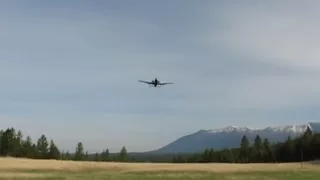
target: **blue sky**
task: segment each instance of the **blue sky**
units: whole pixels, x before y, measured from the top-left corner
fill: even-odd
[[[160,1],[140,0],[97,0],[93,1],[71,0],[42,1],[38,0],[23,1],[5,0],[0,2],[0,84],[0,124],[1,128],[14,127],[36,140],[42,133],[55,140],[62,150],[74,150],[77,142],[82,141],[86,150],[93,152],[108,148],[112,151],[118,151],[124,145],[131,151],[145,151],[159,148],[182,136],[204,129],[220,128],[230,125],[258,128],[315,121],[320,118],[320,83],[320,44],[319,1],[270,1],[266,2],[246,1],[238,3],[234,1],[188,0],[164,0]],[[162,81],[170,81],[176,84],[159,88],[150,88],[146,85],[138,83],[137,80],[150,80],[155,77]]]

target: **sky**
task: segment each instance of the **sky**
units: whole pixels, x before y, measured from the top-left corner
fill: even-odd
[[[80,140],[89,152],[101,151],[107,148],[112,152],[117,152],[125,145],[129,152],[146,151],[157,149],[183,136],[205,129],[223,128],[230,125],[257,128],[293,124],[303,124],[311,121],[316,122],[320,119],[320,21],[320,1],[272,0],[266,2],[250,0],[243,1],[179,0],[112,0],[57,0],[53,1],[33,0],[2,0],[0,4],[0,126],[2,130],[11,127],[21,130],[25,136],[30,135],[35,142],[43,134],[54,140],[60,149],[73,151]],[[161,81],[175,83],[159,88],[151,88],[137,80],[151,80],[156,77]]]

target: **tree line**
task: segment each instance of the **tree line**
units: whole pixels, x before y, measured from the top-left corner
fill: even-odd
[[[52,139],[49,140],[43,133],[34,143],[29,135],[24,138],[22,132],[13,128],[8,128],[5,130],[0,130],[0,156],[6,156],[37,159],[57,159],[64,160],[87,161],[107,161],[130,162],[162,162],[185,163],[202,163],[217,162],[240,163],[253,163],[286,162],[293,162],[313,160],[320,158],[320,133],[313,133],[310,128],[307,128],[306,132],[297,138],[288,137],[286,142],[270,143],[268,139],[261,139],[259,135],[257,135],[253,143],[250,143],[245,135],[242,138],[239,148],[228,148],[219,150],[207,149],[204,152],[191,154],[159,154],[137,153],[128,153],[126,147],[122,147],[118,153],[110,153],[108,148],[101,152],[90,154],[86,151],[82,142],[75,143],[75,149],[73,152],[65,151],[60,151],[59,149]]]
[[[295,138],[291,138],[290,135],[285,142],[270,143],[268,139],[261,139],[259,135],[256,136],[254,142],[250,144],[246,136],[243,136],[239,148],[222,149],[222,150],[207,149],[201,153],[197,153],[192,155],[188,154],[182,154],[174,156],[172,162],[175,163],[196,163],[194,162],[203,163],[215,162],[238,163],[257,163],[294,162],[315,160],[320,158],[320,133],[313,133],[309,126],[301,136]]]
[[[33,142],[30,136],[24,138],[20,130],[17,131],[13,128],[8,128],[5,130],[0,130],[0,156],[5,156],[26,158],[37,159],[53,159],[83,161],[89,160],[94,161],[128,161],[128,156],[126,147],[122,147],[122,148],[118,154],[112,155],[107,149],[99,153],[93,154],[90,155],[84,148],[82,142],[77,142],[75,150],[72,154],[68,151],[62,153],[52,139],[49,141],[43,133],[36,142]]]

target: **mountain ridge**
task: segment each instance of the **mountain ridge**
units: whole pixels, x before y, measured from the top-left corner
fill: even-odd
[[[167,145],[155,150],[147,152],[148,153],[162,154],[163,153],[190,153],[201,152],[207,148],[211,148],[218,149],[239,147],[241,139],[245,134],[249,141],[253,142],[254,139],[258,134],[262,139],[267,138],[271,142],[280,142],[286,140],[289,136],[293,138],[303,134],[308,127],[313,131],[320,132],[320,122],[309,122],[304,124],[285,125],[277,126],[270,126],[263,128],[252,128],[236,126],[227,126],[223,128],[218,128],[206,130],[202,129],[196,132],[179,138],[172,142]]]
[[[222,132],[239,131],[262,131],[266,130],[275,131],[286,131],[301,132],[305,131],[307,127],[308,127],[312,128],[309,123],[305,124],[290,125],[274,126],[269,126],[265,128],[253,128],[238,126],[229,126],[222,128],[218,128],[206,130],[203,129],[198,131],[205,132],[213,132],[211,133]]]

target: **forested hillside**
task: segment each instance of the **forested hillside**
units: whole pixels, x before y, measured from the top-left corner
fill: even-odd
[[[300,137],[293,139],[289,137],[285,142],[275,143],[270,144],[268,139],[261,139],[259,135],[256,136],[254,143],[250,145],[248,140],[246,136],[243,136],[240,144],[240,148],[225,149],[217,151],[214,151],[214,149],[206,149],[203,153],[199,154],[189,155],[178,155],[173,158],[173,162],[218,162],[241,163],[256,163],[279,162],[297,162],[302,160],[307,161],[316,159],[320,158],[320,133],[313,133],[308,127],[305,133]]]
[[[207,149],[203,153],[191,154],[159,154],[137,153],[127,153],[126,147],[122,147],[119,153],[110,153],[107,147],[105,151],[92,154],[88,154],[81,142],[75,142],[75,148],[74,152],[61,152],[53,140],[47,138],[43,133],[36,142],[31,140],[30,136],[24,137],[21,131],[13,128],[8,128],[8,129],[0,131],[0,155],[2,156],[21,157],[39,159],[59,159],[66,160],[89,161],[109,161],[132,162],[167,162],[180,163],[197,162],[201,163],[216,162],[244,163],[267,162],[293,162],[302,160],[312,160],[320,158],[320,133],[314,133],[308,128],[304,134],[298,138],[292,139],[289,137],[285,142],[277,143],[269,143],[269,139],[261,139],[258,134],[253,144],[250,144],[246,136],[243,136],[242,140],[239,144],[240,148],[225,149],[221,150]]]
[[[224,128],[217,128],[213,129],[201,130],[197,132],[183,136],[160,148],[149,152],[162,154],[167,153],[197,153],[205,151],[206,148],[212,148],[216,150],[221,150],[225,148],[238,148],[242,138],[245,135],[249,142],[253,143],[257,135],[259,135],[261,139],[267,138],[270,143],[279,142],[284,142],[289,136],[292,138],[296,138],[302,135],[308,127],[314,132],[320,132],[320,122],[308,122],[310,123],[275,126],[270,126],[263,128],[256,129],[254,128],[242,127],[228,126]]]

